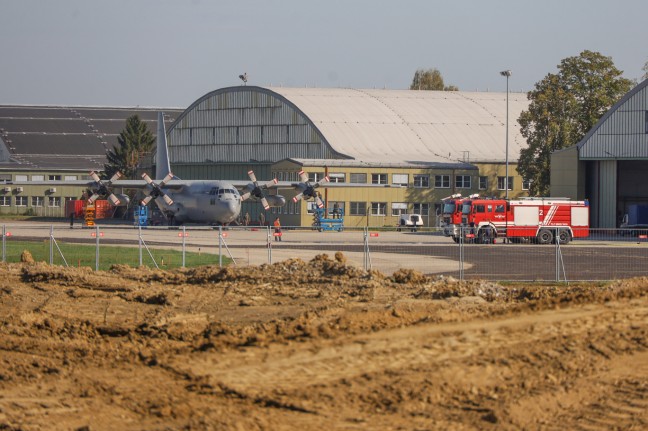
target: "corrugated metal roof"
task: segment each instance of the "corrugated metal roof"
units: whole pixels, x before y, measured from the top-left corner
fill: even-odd
[[[137,113],[146,123],[154,136],[157,131],[157,112],[161,110],[171,116],[166,121],[172,121],[183,111],[177,108],[107,107],[4,105],[0,107],[0,139],[3,146],[0,159],[6,162],[22,163],[31,168],[58,168],[101,169],[106,162],[106,151],[117,145],[117,137],[125,125],[125,119]]]
[[[319,130],[327,142],[339,153],[367,162],[429,163],[434,162],[504,162],[506,158],[506,93],[451,92],[435,91],[339,89],[325,88],[289,88],[274,87],[267,89],[279,94],[293,104],[307,116]],[[529,103],[524,93],[509,93],[509,161],[518,160],[520,150],[526,146],[526,142],[519,132],[517,121],[522,111],[528,108]]]
[[[577,145],[580,160],[615,160],[648,159],[648,105],[648,79],[636,86],[603,115],[597,123]]]

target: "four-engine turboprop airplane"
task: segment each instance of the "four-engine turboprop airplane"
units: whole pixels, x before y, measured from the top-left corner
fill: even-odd
[[[120,180],[121,174],[116,174],[109,180],[103,180],[94,172],[89,173],[93,181],[82,180],[58,182],[13,182],[14,185],[73,185],[86,187],[93,193],[89,199],[92,203],[101,196],[106,196],[113,206],[127,206],[129,202],[128,195],[114,193],[113,189],[142,189],[147,196],[141,202],[144,206],[153,199],[172,224],[194,223],[199,224],[227,224],[237,219],[241,210],[241,202],[250,199],[258,200],[266,210],[272,207],[280,207],[286,204],[285,198],[278,194],[267,194],[268,190],[288,189],[292,188],[299,192],[293,200],[313,198],[319,207],[324,205],[315,190],[329,179],[325,178],[315,183],[310,183],[307,176],[303,171],[299,173],[301,182],[293,182],[272,180],[264,183],[258,182],[253,171],[248,172],[251,181],[207,180],[182,180],[174,176],[170,168],[163,115],[160,111],[158,115],[157,146],[156,154],[157,168],[156,180],[151,179],[146,173],[142,175],[143,180]],[[353,186],[353,185],[333,183],[329,186]]]

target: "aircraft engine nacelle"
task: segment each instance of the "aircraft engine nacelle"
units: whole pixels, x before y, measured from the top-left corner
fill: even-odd
[[[283,207],[286,203],[286,201],[284,197],[280,195],[267,195],[266,198],[269,206],[272,207]]]
[[[124,194],[115,194],[115,195],[119,201],[119,203],[117,206],[121,207],[124,206],[128,206],[130,199],[128,195]],[[113,206],[115,206],[112,201],[109,200]]]

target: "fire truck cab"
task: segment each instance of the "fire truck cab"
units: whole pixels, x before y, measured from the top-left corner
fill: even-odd
[[[497,237],[506,238],[515,243],[524,242],[543,244],[549,244],[557,241],[561,244],[567,244],[574,238],[589,236],[589,205],[587,201],[575,201],[565,198],[523,198],[518,200],[488,199],[469,199],[464,201],[462,207],[462,218],[460,226],[455,226],[452,232],[453,239],[457,242],[462,238],[477,243],[491,243]]]
[[[443,230],[445,236],[453,236],[454,227],[461,225],[462,217],[462,204],[465,199],[461,194],[454,194],[441,200],[441,206],[440,223],[439,225]]]

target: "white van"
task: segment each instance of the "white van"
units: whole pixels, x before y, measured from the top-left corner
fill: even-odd
[[[398,226],[396,231],[400,231],[403,229],[409,229],[414,233],[418,228],[423,226],[423,220],[421,215],[417,214],[401,214],[400,217]]]

